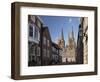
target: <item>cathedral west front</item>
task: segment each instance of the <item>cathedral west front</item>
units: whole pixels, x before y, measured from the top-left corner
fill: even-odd
[[[65,43],[63,32],[63,28],[61,31],[61,35],[60,36],[57,40],[58,47],[59,46],[60,46],[62,50],[60,53],[60,54],[62,57],[62,63],[75,63],[76,61],[76,45],[74,35],[73,29],[72,32],[71,31],[68,35],[68,40],[66,46]]]

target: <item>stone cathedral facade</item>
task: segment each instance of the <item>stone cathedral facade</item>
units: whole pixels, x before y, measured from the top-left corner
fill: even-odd
[[[66,46],[65,43],[63,32],[63,28],[61,31],[61,35],[60,36],[57,40],[58,47],[59,46],[60,46],[62,50],[60,53],[60,54],[62,57],[62,62],[65,63],[75,63],[76,61],[76,45],[74,35],[73,29],[72,32],[71,31],[68,35],[68,40]]]

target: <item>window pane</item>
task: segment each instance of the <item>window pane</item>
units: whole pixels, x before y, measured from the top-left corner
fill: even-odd
[[[35,28],[34,37],[37,41],[39,37],[38,38],[39,30],[36,26]]]
[[[40,41],[40,33],[38,29],[38,41]]]
[[[33,37],[33,27],[31,26],[29,26],[29,36],[32,37]]]

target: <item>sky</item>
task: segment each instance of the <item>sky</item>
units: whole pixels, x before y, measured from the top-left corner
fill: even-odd
[[[75,40],[76,43],[77,41],[78,31],[80,20],[79,22],[79,17],[75,17],[63,16],[40,16],[40,17],[42,20],[44,24],[44,25],[48,26],[52,41],[55,42],[57,41],[57,38],[61,36],[61,31],[63,28],[63,32],[65,43],[66,44],[67,44],[68,38],[68,34],[72,32],[72,28],[73,29]]]

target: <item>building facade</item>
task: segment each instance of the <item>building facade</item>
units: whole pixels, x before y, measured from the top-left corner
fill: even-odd
[[[80,22],[78,34],[77,45],[77,63],[82,64],[87,64],[88,62],[88,18],[86,17],[82,17],[81,19],[80,17]]]
[[[77,55],[76,59],[78,64],[83,64],[83,32],[82,21],[81,24],[80,23],[78,32],[77,45]]]
[[[61,64],[62,63],[62,59],[61,52],[62,50],[56,43],[52,42],[52,63],[53,65],[57,64]]]
[[[59,46],[58,48],[58,45],[53,43],[51,39],[51,38],[48,27],[46,25],[45,27],[42,21],[39,17],[40,16],[29,15],[28,18],[28,66],[44,66],[57,64],[61,62],[61,58],[60,54],[61,50]]]
[[[42,49],[41,47],[42,51],[42,65],[51,65],[52,63],[52,44],[51,37],[49,32],[48,27],[43,27],[42,32],[42,38],[41,36],[42,42]]]
[[[86,64],[88,63],[88,18],[86,17],[84,17],[83,22],[83,50],[84,48],[83,53],[83,61],[84,59],[83,63]]]
[[[73,31],[69,33],[68,38],[68,42],[65,47],[65,42],[63,33],[63,29],[62,28],[61,34],[57,41],[58,46],[62,49],[61,53],[62,59],[62,63],[67,63],[65,64],[71,63],[75,63],[76,61],[76,43],[75,42],[73,30],[71,30]]]
[[[40,53],[41,55],[40,46],[41,48],[40,38],[42,26],[42,24],[38,17],[37,16],[29,15],[28,18],[28,55],[29,53],[28,62],[28,66],[32,66],[35,65],[33,66],[41,65],[41,60],[40,57],[41,59],[40,55],[41,57]]]
[[[68,43],[66,45],[65,50],[65,54],[67,58],[66,61],[68,63],[76,63],[76,45],[74,36],[73,29],[72,31],[68,36]]]

